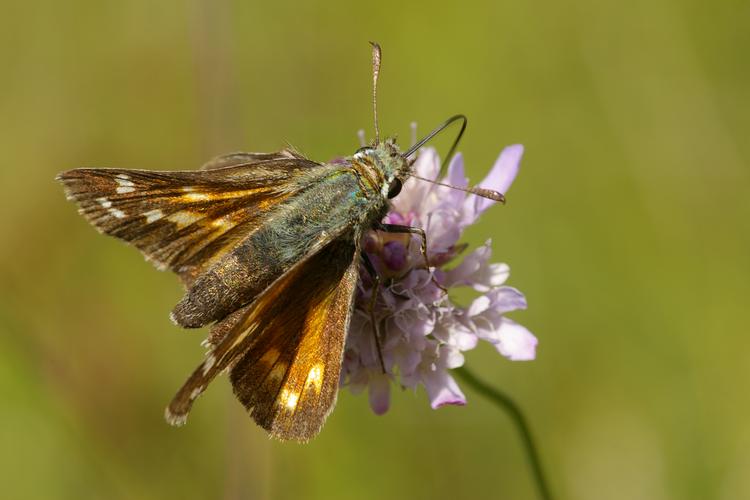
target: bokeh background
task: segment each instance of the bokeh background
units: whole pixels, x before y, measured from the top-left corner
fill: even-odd
[[[306,446],[273,442],[247,418],[222,379],[200,400],[186,428],[172,429],[162,421],[162,408],[202,354],[200,332],[180,331],[166,317],[182,290],[174,276],[156,272],[131,248],[99,235],[81,219],[53,179],[56,171],[81,166],[169,169],[194,168],[213,155],[236,150],[275,151],[289,141],[315,160],[353,152],[359,127],[371,131],[369,39],[381,42],[384,52],[380,100],[381,130],[407,138],[411,120],[424,131],[455,112],[468,114],[470,122],[462,147],[470,177],[480,180],[504,144],[524,143],[527,153],[506,207],[495,207],[465,237],[473,246],[492,236],[497,259],[512,265],[511,284],[526,292],[531,308],[513,316],[540,337],[537,361],[510,363],[485,345],[468,354],[468,364],[487,381],[511,394],[529,415],[556,497],[574,499],[750,499],[750,321],[750,171],[750,4],[740,0],[530,1],[395,2],[102,1],[2,1],[0,22],[0,397],[0,472],[4,498],[146,499],[183,498],[536,498],[517,434],[507,417],[468,388],[469,406],[431,411],[424,393],[396,393],[388,415],[374,417],[364,397],[343,393],[321,436]]]

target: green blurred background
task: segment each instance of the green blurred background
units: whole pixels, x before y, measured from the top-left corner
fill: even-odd
[[[381,130],[406,138],[412,119],[425,131],[455,112],[467,113],[471,122],[462,145],[470,177],[480,180],[504,144],[524,143],[527,153],[506,207],[493,209],[465,237],[473,246],[492,236],[496,258],[512,265],[511,283],[527,293],[530,310],[513,316],[540,337],[537,361],[512,364],[484,345],[466,357],[477,374],[514,396],[532,421],[553,489],[561,499],[750,499],[749,355],[750,195],[750,5],[745,1],[658,0],[411,3],[407,2],[77,1],[4,2],[0,22],[0,225],[0,471],[4,498],[509,498],[535,498],[528,467],[511,421],[467,387],[469,406],[431,411],[424,393],[395,393],[391,411],[381,418],[371,414],[365,397],[344,393],[321,435],[307,446],[271,442],[246,416],[222,379],[200,400],[187,426],[176,430],[163,423],[162,408],[201,356],[202,333],[178,330],[166,315],[182,293],[175,276],[154,271],[131,247],[97,235],[65,200],[53,177],[57,171],[82,166],[164,169],[194,168],[213,155],[234,150],[276,151],[288,140],[312,158],[325,159],[354,151],[358,128],[371,129],[369,40],[379,40],[384,50],[380,100]]]

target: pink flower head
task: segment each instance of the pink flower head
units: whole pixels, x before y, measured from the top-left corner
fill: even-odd
[[[503,285],[510,273],[507,264],[491,263],[491,240],[460,259],[459,254],[466,246],[458,243],[462,232],[495,202],[475,195],[412,178],[405,183],[401,192],[393,201],[384,223],[421,227],[426,233],[429,266],[424,263],[418,236],[372,230],[364,239],[363,247],[381,277],[381,290],[374,312],[379,328],[386,374],[382,372],[369,311],[369,303],[373,288],[367,271],[362,269],[357,300],[347,340],[342,373],[343,384],[355,393],[367,389],[372,410],[377,414],[384,414],[389,408],[391,384],[414,389],[424,385],[433,409],[446,405],[464,405],[467,399],[448,371],[464,364],[464,352],[472,349],[482,340],[491,343],[500,354],[511,360],[531,360],[535,358],[537,339],[524,327],[504,316],[511,311],[527,308],[525,298],[517,289]],[[478,186],[506,193],[517,174],[523,150],[522,145],[512,145],[503,150],[487,176]],[[440,160],[434,148],[424,148],[413,166],[418,176],[436,180],[440,170]],[[461,154],[452,159],[442,182],[461,187],[468,187]],[[479,295],[466,308],[454,304],[445,291],[454,287],[472,287]]]

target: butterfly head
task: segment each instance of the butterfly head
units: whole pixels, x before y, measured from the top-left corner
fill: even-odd
[[[352,159],[359,162],[368,164],[375,170],[380,186],[380,191],[383,196],[389,199],[393,198],[398,195],[404,182],[411,175],[411,162],[405,158],[393,139],[389,138],[375,145],[362,147],[353,155]]]

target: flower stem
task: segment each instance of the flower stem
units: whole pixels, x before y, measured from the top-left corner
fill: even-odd
[[[510,397],[480,380],[464,366],[452,370],[478,392],[487,398],[508,414],[514,422],[520,435],[529,461],[540,498],[544,500],[551,500],[552,498],[542,467],[538,452],[533,440],[528,423],[520,409]]]

